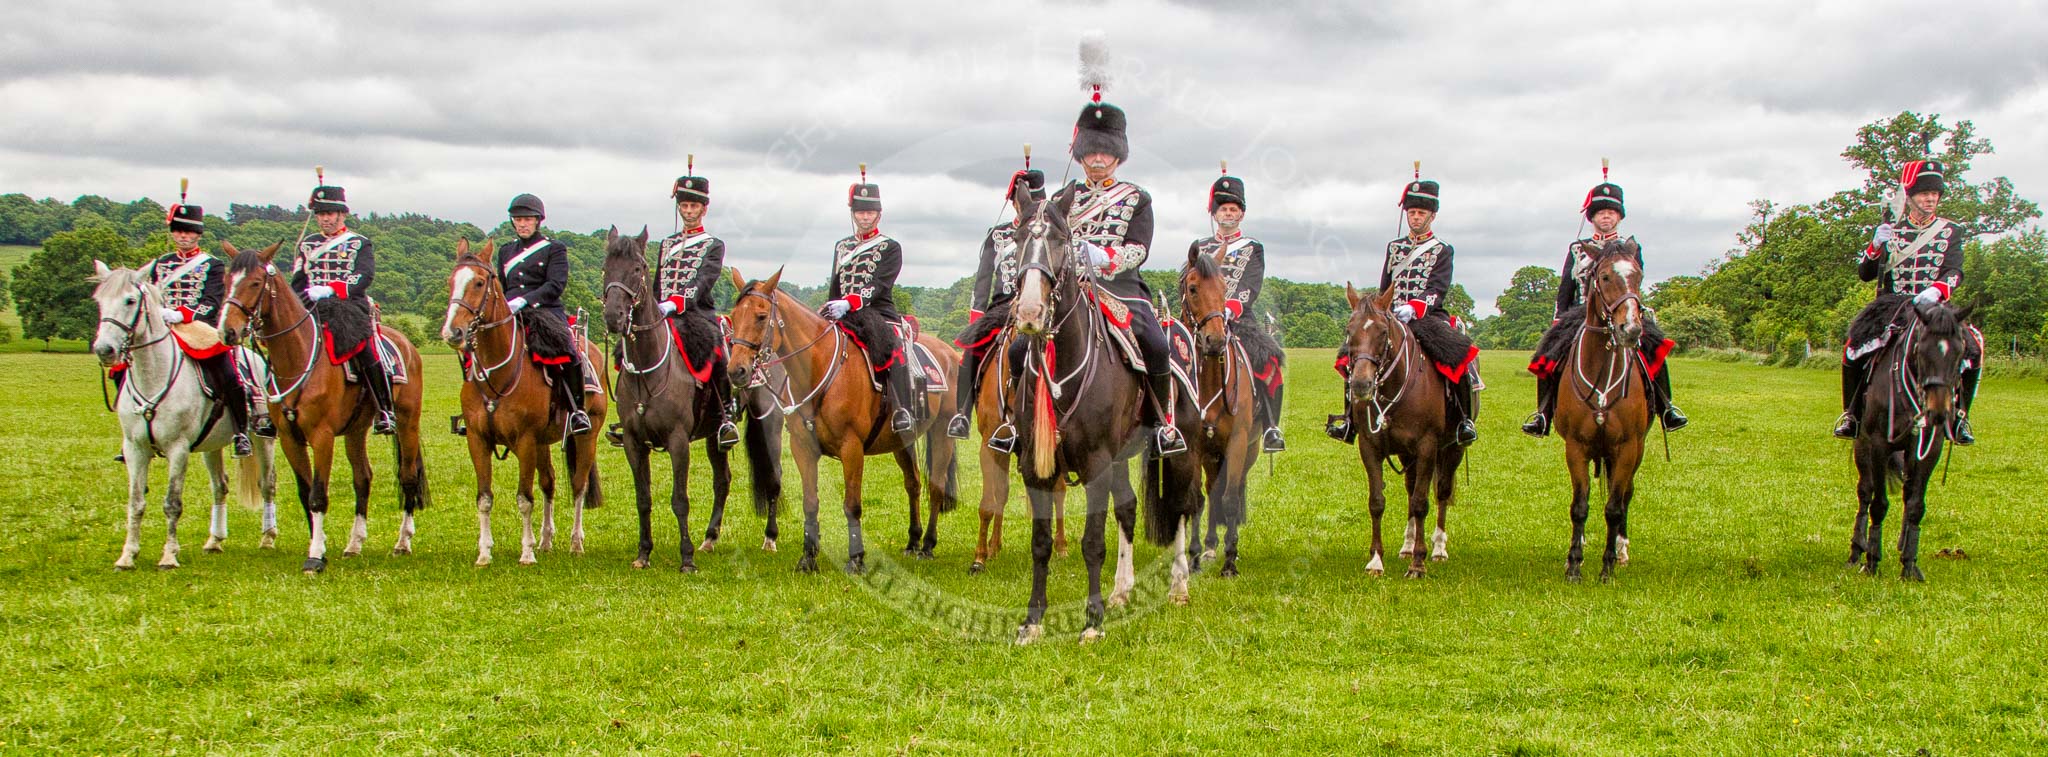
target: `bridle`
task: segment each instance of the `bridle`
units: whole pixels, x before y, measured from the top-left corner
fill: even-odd
[[[1886,443],[1895,444],[1904,439],[1909,429],[1898,429],[1898,415],[1894,410],[1901,395],[1905,398],[1913,422],[1909,430],[1914,435],[1914,454],[1916,460],[1924,460],[1932,453],[1935,442],[1943,438],[1954,439],[1954,413],[1945,421],[1940,435],[1928,434],[1925,397],[1929,388],[1951,385],[1945,376],[1936,376],[1929,380],[1920,380],[1913,365],[1925,321],[1916,308],[1913,317],[1901,338],[1886,348],[1898,352],[1892,363],[1886,401],[1887,410]],[[1966,353],[1959,346],[1956,350],[1958,365]],[[1957,330],[1960,337],[1968,338],[1961,328]],[[1900,307],[1912,307],[1909,301]]]
[[[284,329],[266,334],[260,332],[266,320],[264,314],[270,310],[276,296],[275,279],[277,275],[268,263],[252,272],[262,277],[262,289],[254,305],[246,305],[233,296],[225,298],[229,306],[242,312],[245,318],[245,325],[237,334],[237,341],[245,340],[273,367],[267,380],[266,392],[268,401],[278,403],[301,388],[315,370],[321,349],[323,330],[315,326],[305,362],[297,377],[286,389],[277,390],[277,373],[264,346],[269,340],[285,336],[315,320],[311,307],[307,307],[300,319]],[[286,409],[288,419],[295,414],[295,406]]]
[[[1225,413],[1236,413],[1238,398],[1235,391],[1235,375],[1239,367],[1237,358],[1243,351],[1237,334],[1230,329],[1227,312],[1220,307],[1193,320],[1191,333],[1198,338],[1204,328],[1212,321],[1223,321],[1224,346],[1221,355],[1202,355],[1200,360],[1207,361],[1212,359],[1221,360],[1223,375],[1220,383],[1205,400],[1200,395],[1199,370],[1192,377],[1196,385],[1196,409],[1206,419],[1209,410],[1221,399]],[[1183,295],[1182,302],[1183,319],[1193,318],[1187,314],[1192,301]],[[1195,268],[1189,267],[1183,273],[1183,282],[1197,273]]]
[[[508,305],[504,317],[485,322],[485,309],[503,299],[499,281],[495,271],[480,260],[466,258],[455,263],[454,270],[472,269],[481,273],[485,282],[483,305],[473,306],[452,292],[448,302],[451,307],[459,307],[472,318],[458,349],[464,356],[466,379],[479,385],[486,395],[486,412],[494,412],[497,402],[517,390],[525,372],[525,361],[515,360],[522,351],[520,324]],[[481,334],[511,324],[512,332],[505,357],[492,366],[482,368],[477,350]],[[516,363],[510,384],[500,390],[492,380],[492,376],[509,363]]]
[[[1044,376],[1051,398],[1056,401],[1063,398],[1068,384],[1078,381],[1078,388],[1084,388],[1090,384],[1097,367],[1094,355],[1099,339],[1083,338],[1083,353],[1064,376],[1059,375],[1053,346],[1062,330],[1077,312],[1086,312],[1083,324],[1091,334],[1105,327],[1100,307],[1070,307],[1061,311],[1061,290],[1069,285],[1081,293],[1083,285],[1093,282],[1093,271],[1084,263],[1069,262],[1064,268],[1071,277],[1062,277],[1051,261],[1051,244],[1046,240],[1052,225],[1046,214],[1053,203],[1041,201],[1025,227],[1028,232],[1019,252],[1019,277],[1035,270],[1051,282],[1043,290],[1049,327],[1042,334],[1021,336],[1042,341],[1043,349],[1026,349],[1021,369],[1023,381]],[[1080,404],[1076,403],[1058,414],[1059,423],[1064,424]],[[1021,400],[1026,393],[1018,392],[1016,396]]]
[[[813,339],[798,349],[785,353],[777,353],[776,347],[785,343],[786,321],[779,304],[772,294],[761,291],[761,283],[747,285],[735,299],[734,307],[747,300],[757,298],[763,301],[767,310],[767,331],[758,342],[741,338],[735,329],[729,339],[733,344],[750,349],[754,353],[743,371],[748,377],[747,386],[766,382],[765,371],[788,361],[820,344],[828,333],[835,338],[830,355],[839,355],[843,350],[845,338],[843,330],[835,323],[827,323]],[[784,416],[793,414],[816,399],[836,380],[844,360],[828,360],[827,372],[801,399],[795,398],[790,373],[786,368],[782,373],[781,386],[770,389]]]
[[[1354,354],[1352,364],[1347,368],[1347,379],[1361,361],[1376,367],[1375,376],[1363,397],[1353,396],[1349,398],[1353,403],[1364,401],[1367,411],[1367,434],[1378,434],[1386,428],[1389,412],[1400,403],[1410,383],[1407,379],[1411,353],[1415,350],[1414,341],[1406,325],[1373,305],[1367,305],[1371,323],[1379,324],[1382,328],[1381,349],[1377,354]],[[1384,386],[1388,378],[1398,376],[1402,379],[1391,397],[1386,396]],[[1395,335],[1397,331],[1401,334],[1397,350]],[[1352,391],[1348,379],[1346,385],[1347,395]],[[1392,358],[1385,357],[1391,352]]]
[[[98,322],[113,327],[123,332],[122,342],[115,353],[124,360],[138,349],[150,347],[168,340],[171,334],[167,326],[162,334],[139,343],[134,342],[137,330],[151,322],[146,320],[147,311],[154,306],[155,297],[139,281],[135,285],[135,308],[126,322],[103,316]],[[145,397],[133,376],[123,383],[123,391],[137,402],[146,424],[153,421],[156,411],[177,381],[184,360],[173,359],[170,363],[170,372],[162,387],[151,397]],[[154,445],[153,427],[149,433]]]
[[[1632,366],[1636,359],[1636,346],[1627,344],[1623,329],[1615,323],[1615,315],[1623,305],[1633,302],[1641,309],[1640,295],[1632,288],[1611,303],[1605,302],[1605,293],[1598,285],[1599,271],[1607,265],[1606,261],[1623,254],[1618,248],[1603,251],[1594,261],[1587,277],[1588,297],[1585,317],[1581,325],[1579,337],[1574,340],[1575,352],[1572,362],[1575,393],[1593,410],[1596,424],[1603,424],[1607,413],[1615,403],[1628,395]],[[1586,374],[1584,361],[1588,332],[1605,335],[1608,346],[1597,381]],[[1600,302],[1597,327],[1593,316],[1596,297]]]

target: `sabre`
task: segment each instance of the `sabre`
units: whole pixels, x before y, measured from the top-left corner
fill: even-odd
[[[293,269],[298,269],[303,258],[304,242],[314,213],[309,202],[306,215],[302,222],[302,226],[295,244],[295,252],[293,260]],[[316,165],[316,186],[324,186],[324,166]]]

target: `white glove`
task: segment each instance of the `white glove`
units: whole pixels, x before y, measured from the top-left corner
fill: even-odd
[[[1888,243],[1899,239],[1899,236],[1890,224],[1881,224],[1876,227],[1872,240],[1872,245],[1876,247],[1882,247]]]
[[[851,303],[844,299],[835,299],[824,304],[822,312],[826,318],[836,320],[846,315],[851,309]]]
[[[313,285],[306,290],[305,294],[309,301],[318,301],[331,297],[335,295],[335,291],[330,285]]]
[[[667,300],[662,300],[657,305],[658,311],[665,316],[674,314],[677,310],[677,307],[673,301]]]
[[[1914,298],[1916,304],[1925,305],[1931,305],[1939,303],[1942,298],[1941,292],[1938,288],[1930,286],[1920,291]]]
[[[1092,266],[1099,268],[1109,265],[1113,260],[1109,252],[1101,246],[1086,240],[1081,240],[1081,248],[1088,263]]]
[[[527,305],[527,301],[522,297],[510,299],[507,304],[513,313],[517,313]]]
[[[185,322],[184,314],[179,309],[166,307],[160,309],[161,315],[167,324],[180,324]]]
[[[1393,315],[1402,323],[1407,323],[1411,321],[1415,318],[1416,314],[1414,307],[1406,302],[1395,306],[1392,310]]]

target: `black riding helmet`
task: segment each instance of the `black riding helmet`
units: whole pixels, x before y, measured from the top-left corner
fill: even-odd
[[[529,193],[517,195],[510,203],[507,214],[512,217],[534,217],[545,218],[544,204],[539,197]]]

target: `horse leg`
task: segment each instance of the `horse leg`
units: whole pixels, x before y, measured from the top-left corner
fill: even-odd
[[[1407,471],[1408,514],[1403,541],[1412,547],[1406,552],[1411,562],[1405,574],[1406,578],[1423,578],[1426,573],[1426,551],[1420,546],[1427,522],[1430,504],[1430,495],[1433,488],[1436,456],[1431,450],[1413,456]]]
[[[396,438],[398,462],[397,476],[402,494],[400,527],[392,551],[394,555],[412,555],[412,541],[416,531],[417,511],[427,506],[428,483],[424,469],[424,458],[416,420],[408,422],[402,413]]]
[[[1402,459],[1404,467],[1404,486],[1411,499],[1411,511],[1413,494],[1418,489],[1417,464],[1421,455],[1407,456],[1403,455]],[[1397,554],[1399,558],[1408,559],[1413,557],[1418,541],[1417,530],[1412,520],[1404,526],[1402,545]],[[1428,479],[1420,479],[1420,486],[1427,487],[1430,483]]]
[[[1882,548],[1883,521],[1889,509],[1889,491],[1881,476],[1873,494],[1869,508],[1869,522],[1864,541],[1865,562],[1861,571],[1866,575],[1875,575],[1881,562]],[[1882,475],[1891,453],[1883,449],[1873,452],[1875,470]]]
[[[1085,491],[1088,503],[1081,546],[1087,573],[1088,592],[1085,607],[1085,624],[1079,640],[1085,644],[1104,637],[1103,624],[1106,612],[1102,594],[1101,576],[1105,553],[1105,529],[1109,503],[1109,484],[1090,482]],[[1123,467],[1119,461],[1116,467]]]
[[[139,552],[142,517],[146,509],[147,488],[149,475],[148,468],[154,453],[145,443],[131,436],[124,440],[124,456],[129,478],[129,494],[126,512],[126,540],[114,567],[119,570],[132,570]]]
[[[1198,570],[1200,562],[1217,558],[1219,525],[1227,521],[1228,514],[1219,504],[1223,503],[1220,497],[1225,477],[1224,470],[1224,461],[1222,457],[1206,453],[1202,455],[1200,472],[1206,487],[1201,490],[1207,493],[1201,505],[1206,514],[1207,531],[1202,543],[1203,549],[1198,556],[1200,560],[1191,560],[1190,570]],[[1191,530],[1195,524],[1195,518],[1190,518],[1187,525]]]
[[[534,496],[534,486],[538,468],[538,459],[545,454],[546,447],[540,443],[534,435],[527,434],[516,440],[513,448],[515,457],[518,461],[518,476],[516,490],[516,502],[520,516],[521,528],[520,556],[517,563],[521,565],[532,565],[537,562],[535,551],[537,542],[534,518],[535,503]]]
[[[216,450],[205,454],[204,460],[208,473],[208,481],[213,499],[210,511],[209,536],[203,547],[203,551],[211,553],[223,552],[223,544],[228,535],[228,518],[227,501],[229,488],[222,451]]]
[[[1119,539],[1116,570],[1110,601],[1112,606],[1122,606],[1130,600],[1135,589],[1134,541],[1138,518],[1137,496],[1131,485],[1127,466],[1119,461],[1110,465],[1111,486],[1119,528]],[[1063,487],[1057,494],[1055,500],[1063,508],[1066,491]],[[1183,541],[1177,545],[1184,554],[1186,545]],[[1185,590],[1180,601],[1185,602]],[[1183,575],[1187,571],[1183,565]]]
[[[1006,457],[981,444],[979,454],[982,488],[982,493],[978,509],[980,525],[974,558],[968,569],[971,574],[982,572],[1000,549],[1000,526],[1007,500],[1009,473]]]
[[[490,520],[493,498],[493,469],[491,445],[485,439],[489,429],[480,427],[472,429],[466,437],[476,483],[476,501],[479,529],[475,567],[488,566],[492,560],[491,552],[494,545]]]
[[[570,471],[573,502],[574,507],[570,537],[570,554],[575,555],[584,555],[585,529],[585,511],[590,506],[592,494],[601,491],[597,478],[597,469],[595,465],[596,443],[597,434],[592,433],[567,443],[577,445],[577,460]]]
[[[182,495],[191,451],[184,443],[174,442],[164,450],[167,470],[166,490],[163,511],[167,525],[166,539],[157,565],[158,569],[173,569],[180,567],[177,558],[179,547],[177,536],[177,527],[182,514],[183,504]]]
[[[1455,499],[1456,472],[1463,452],[1454,446],[1443,454],[1436,471],[1435,488],[1437,515],[1430,556],[1431,561],[1448,561],[1447,513]]]
[[[702,445],[712,472],[713,506],[699,551],[709,552],[715,549],[721,533],[732,479],[729,452],[714,442]]]
[[[1933,462],[1911,461],[1905,476],[1902,493],[1904,506],[1898,548],[1898,557],[1901,568],[1900,576],[1903,581],[1923,582],[1925,578],[1917,563],[1920,535],[1920,526],[1925,510],[1925,495]]]
[[[847,434],[849,438],[840,445],[840,457],[843,479],[843,507],[848,529],[848,556],[845,566],[846,573],[857,575],[864,572],[864,539],[861,527],[865,451],[859,439],[851,438],[853,434]]]
[[[1872,456],[1860,448],[1856,451],[1855,460],[1858,471],[1857,500],[1857,512],[1853,523],[1850,555],[1845,567],[1851,569],[1860,569],[1867,541],[1870,507],[1885,485],[1882,467],[1872,467]]]
[[[366,542],[368,529],[367,517],[372,481],[372,474],[367,447],[369,441],[366,432],[358,432],[347,437],[346,452],[351,466],[352,480],[356,503],[354,520],[348,543],[343,553],[344,558],[359,556]]]
[[[287,464],[294,470],[294,482],[298,497],[309,528],[309,554],[306,570],[316,570],[312,566],[315,557],[325,553],[312,553],[311,544],[312,539],[325,539],[313,527],[315,520],[313,509],[314,501],[313,495],[316,470],[308,447],[309,441],[287,431],[280,434]],[[324,568],[324,558],[319,563]]]
[[[1064,558],[1069,554],[1069,541],[1065,532],[1064,523],[1064,508],[1065,486],[1054,484],[1061,487],[1056,499],[1056,507],[1054,513],[1054,552],[1057,557]]]
[[[554,505],[556,482],[553,460],[550,454],[552,445],[537,441],[534,447],[535,454],[534,465],[538,487],[541,494],[541,517],[538,527],[538,541],[536,547],[537,552],[551,552],[555,530]],[[564,446],[575,443],[575,438],[564,441]]]
[[[820,532],[818,520],[819,502],[817,483],[819,459],[822,455],[815,443],[804,443],[800,440],[793,440],[792,456],[798,468],[802,485],[805,523],[804,528],[804,546],[796,567],[799,572],[817,572],[817,557],[820,550]]]
[[[688,525],[689,503],[688,479],[689,469],[689,434],[684,424],[679,423],[670,435],[669,444],[672,479],[671,490],[671,511],[675,518],[679,539],[679,573],[693,573],[697,571],[694,561],[695,544]],[[705,446],[716,447],[715,441],[706,441]]]
[[[1219,577],[1228,578],[1238,576],[1239,531],[1246,518],[1248,471],[1251,463],[1249,446],[1233,445],[1226,468],[1227,484],[1225,491],[1229,508],[1225,516],[1225,531],[1223,564],[1219,569]]]
[[[1369,499],[1368,506],[1372,527],[1369,555],[1366,571],[1369,575],[1379,576],[1384,574],[1382,518],[1386,507],[1384,488],[1385,484],[1384,463],[1377,449],[1362,439],[1359,445],[1359,453],[1368,478]]]
[[[636,512],[638,520],[639,535],[637,555],[632,564],[635,568],[644,569],[650,566],[653,546],[651,531],[650,450],[642,440],[629,428],[625,436],[625,452],[633,480]]]
[[[1572,531],[1567,560],[1566,580],[1575,582],[1581,580],[1581,567],[1583,560],[1584,527],[1589,514],[1589,480],[1588,461],[1584,448],[1576,442],[1567,441],[1566,448],[1567,467],[1571,479],[1573,492],[1570,508]]]
[[[1640,463],[1641,451],[1641,440],[1629,445],[1633,450],[1625,448],[1617,453],[1608,477],[1608,493],[1604,513],[1607,529],[1607,538],[1600,577],[1602,581],[1611,580],[1619,560],[1622,534],[1633,492],[1633,477]]]
[[[916,461],[910,447],[894,452],[894,457],[901,471],[908,504],[908,541],[902,555],[909,557],[918,557],[918,546],[923,537],[923,525],[920,514],[920,485]]]
[[[278,535],[276,517],[276,443],[259,439],[256,445],[256,454],[259,470],[257,488],[261,501],[261,533],[258,549],[273,549]]]
[[[1031,644],[1043,635],[1043,617],[1047,607],[1047,581],[1049,564],[1053,551],[1051,528],[1055,510],[1051,491],[1027,486],[1026,498],[1031,513],[1032,527],[1032,586],[1026,617],[1020,626],[1016,639],[1018,645]]]

